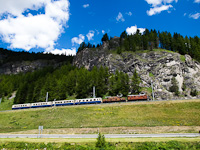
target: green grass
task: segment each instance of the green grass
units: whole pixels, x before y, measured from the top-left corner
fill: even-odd
[[[59,141],[60,139],[52,139],[56,141],[54,142],[49,142],[48,143],[49,139],[37,139],[37,142],[32,139],[28,139],[28,141],[32,141],[27,143],[27,139],[23,139],[19,139],[19,141],[16,141],[12,139],[9,139],[9,141],[4,141],[0,140],[0,149],[16,149],[14,150],[23,149],[36,149],[40,150],[49,149],[65,149],[72,150],[70,149],[92,150],[98,150],[102,149],[109,150],[113,150],[117,149],[122,150],[120,149],[127,150],[148,150],[152,149],[157,150],[170,150],[174,149],[187,150],[196,150],[200,148],[200,144],[198,140],[196,141],[189,141],[191,140],[185,141],[178,141],[171,139],[173,140],[167,141],[169,140],[163,141],[156,141],[156,142],[149,140],[151,141],[143,141],[143,138],[137,139],[140,141],[136,142],[135,138],[131,138],[126,142],[122,141],[118,139],[114,141],[112,141],[108,139],[106,139],[105,146],[102,148],[97,148],[95,147],[96,139],[86,139],[84,143],[82,139],[65,139],[61,139],[62,143]],[[72,141],[75,140],[76,142],[70,142],[68,141]]]
[[[149,77],[153,78],[154,77],[153,73],[149,72]]]
[[[182,55],[181,54],[180,59],[182,62],[185,62],[185,57],[186,56]]]
[[[14,98],[10,100],[5,99],[7,100],[3,100],[5,101],[1,103],[0,106],[0,111],[9,110],[13,109],[12,108],[13,103],[14,99]]]
[[[135,103],[137,104],[130,103],[102,105],[79,106],[61,107],[57,107],[38,109],[19,110],[8,112],[0,112],[0,132],[4,132],[24,131],[26,130],[37,129],[39,125],[43,125],[45,129],[75,128],[102,127],[118,127],[122,126],[127,127],[139,127],[168,126],[200,126],[200,101],[199,100],[195,101],[189,101],[181,102],[177,101],[165,102],[157,102]]]
[[[72,143],[92,143],[96,142],[96,139],[94,138],[54,138],[56,139],[52,138],[1,138],[0,141],[0,143],[13,142],[20,142],[37,143]],[[196,142],[200,141],[200,137],[190,138],[186,138],[183,137],[179,138],[106,138],[106,142],[124,142],[122,143],[131,142],[165,142],[174,141],[191,142]]]

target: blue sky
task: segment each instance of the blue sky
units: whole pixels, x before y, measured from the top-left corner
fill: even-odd
[[[6,0],[8,1],[0,0],[0,47],[10,49],[15,51],[19,51],[23,50],[31,52],[51,52],[57,54],[63,53],[75,55],[80,43],[83,41],[88,42],[95,45],[101,42],[101,39],[104,33],[108,33],[109,36],[119,36],[125,29],[129,34],[133,34],[138,27],[142,33],[146,27],[148,29],[155,29],[161,31],[168,31],[172,33],[177,32],[184,36],[200,36],[200,0],[119,0],[28,0]]]

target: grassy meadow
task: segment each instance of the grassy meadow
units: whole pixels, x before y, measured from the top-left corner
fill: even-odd
[[[105,144],[102,148],[99,148],[95,146],[97,140],[95,139],[60,139],[59,140],[55,139],[9,139],[11,140],[4,139],[0,140],[0,149],[31,149],[35,150],[36,149],[40,150],[49,149],[64,149],[68,150],[75,149],[80,150],[78,149],[85,150],[98,150],[102,149],[111,150],[121,149],[126,150],[151,150],[149,149],[160,150],[176,149],[183,150],[196,150],[200,149],[200,144],[198,140],[197,139],[185,138],[178,139],[174,138],[164,139],[148,138],[140,139],[142,138],[132,139],[128,138],[130,139],[106,139]]]
[[[168,126],[200,126],[200,100],[186,100],[182,101],[168,101],[150,102],[130,103],[93,105],[76,106],[64,107],[57,107],[36,109],[18,110],[6,112],[0,112],[0,132],[3,133],[38,129],[38,126],[43,125],[45,129],[51,129],[74,128],[87,128],[110,127],[145,127]]]

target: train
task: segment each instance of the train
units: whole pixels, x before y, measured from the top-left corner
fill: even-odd
[[[88,98],[84,99],[66,100],[53,101],[47,102],[40,102],[32,103],[22,104],[18,104],[12,105],[12,110],[21,109],[37,108],[46,107],[60,106],[75,105],[92,104],[108,103],[117,102],[138,101],[136,100],[148,100],[148,95],[144,94],[146,93],[141,93],[138,95],[129,95],[128,94],[127,99],[122,97],[117,96],[113,97],[108,97],[102,100],[102,98]]]

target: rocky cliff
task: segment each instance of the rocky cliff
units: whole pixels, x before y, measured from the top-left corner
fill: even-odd
[[[55,66],[56,62],[52,60],[53,61],[47,60],[36,60],[34,61],[23,61],[9,62],[4,64],[0,66],[0,74],[17,74],[23,72],[23,73],[30,72],[34,71],[35,70],[41,69],[48,66]]]
[[[131,77],[135,69],[136,69],[141,78],[142,82],[141,86],[148,92],[150,93],[151,87],[151,80],[152,80],[154,88],[155,93],[155,97],[157,100],[162,99],[171,99],[190,98],[192,97],[190,93],[193,88],[200,92],[200,63],[194,60],[188,55],[183,56],[177,53],[169,51],[163,50],[146,51],[134,52],[124,52],[120,54],[120,55],[113,51],[111,45],[110,47],[110,42],[105,42],[101,47],[94,49],[95,48],[89,49],[87,48],[77,54],[73,61],[73,64],[78,67],[82,67],[83,66],[89,70],[90,70],[95,66],[107,66],[109,69],[109,71],[114,73],[117,70],[122,71],[126,73]],[[177,81],[180,93],[178,97],[173,94],[175,93],[170,92],[169,89],[172,85],[171,81],[174,76]],[[112,45],[117,45],[117,38],[114,39]],[[184,91],[182,89],[184,83],[186,88]]]

